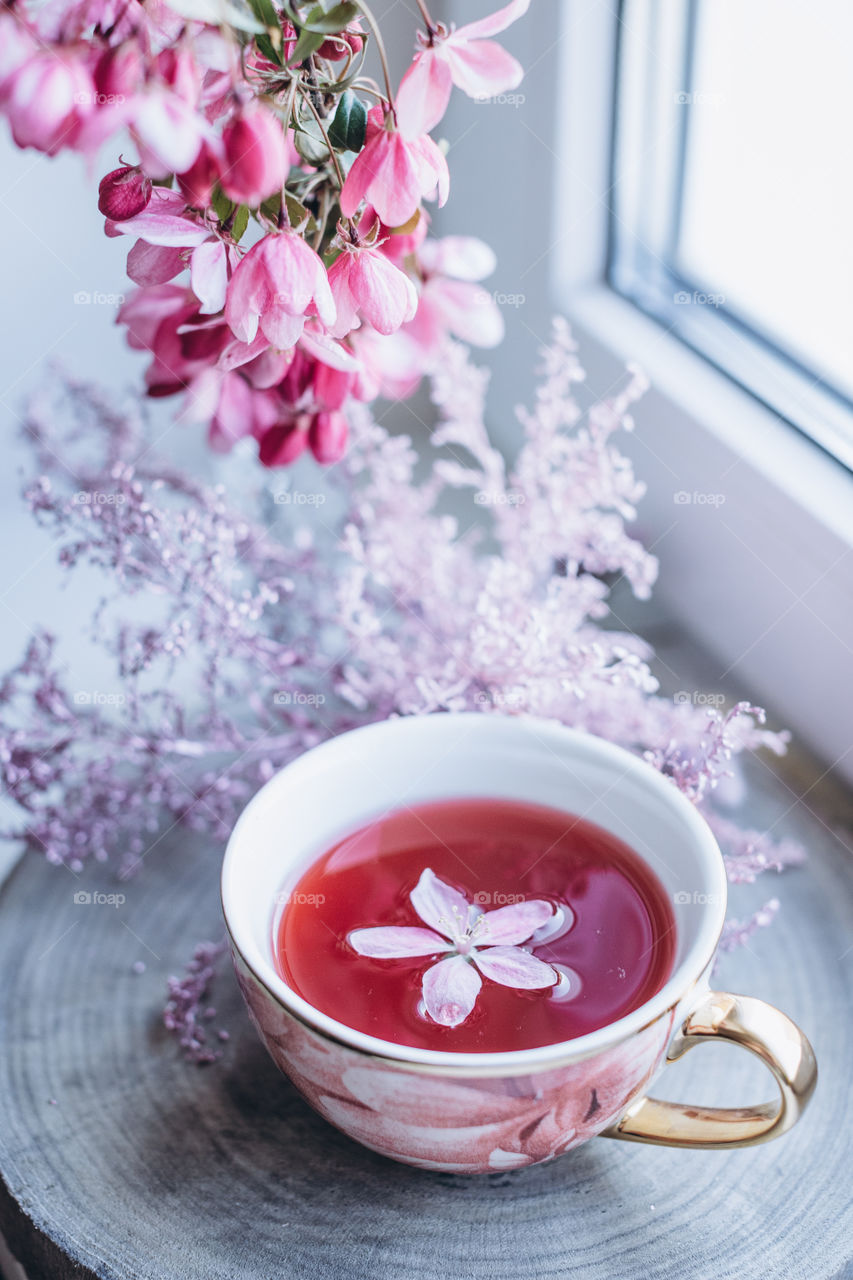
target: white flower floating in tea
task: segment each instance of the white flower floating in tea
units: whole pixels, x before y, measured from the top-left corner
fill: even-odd
[[[424,1005],[430,1017],[438,1024],[454,1028],[464,1022],[473,1010],[482,985],[481,974],[504,986],[524,990],[545,989],[558,983],[560,976],[555,969],[519,946],[557,915],[551,902],[539,899],[518,902],[486,913],[426,868],[409,898],[417,913],[428,927],[392,926],[360,929],[350,932],[348,942],[358,954],[378,959],[391,959],[427,956],[442,952],[452,953],[429,968],[423,976],[422,989]]]

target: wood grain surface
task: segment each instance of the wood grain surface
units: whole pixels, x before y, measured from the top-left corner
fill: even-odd
[[[626,1278],[836,1280],[851,1275],[850,1134],[852,864],[835,832],[837,814],[814,811],[814,795],[796,804],[788,787],[757,764],[752,785],[753,821],[774,821],[810,846],[810,865],[735,892],[733,904],[739,915],[776,892],[784,905],[775,925],[721,963],[717,985],[770,999],[801,1023],[816,1047],[822,1077],[811,1110],[792,1134],[764,1147],[730,1153],[669,1151],[598,1139],[549,1166],[475,1179],[418,1172],[368,1153],[317,1118],[267,1058],[248,1023],[230,970],[224,966],[212,1000],[231,1035],[220,1063],[203,1069],[186,1064],[159,1020],[167,974],[180,970],[198,939],[220,934],[217,888],[218,852],[175,831],[154,849],[137,879],[122,886],[104,872],[82,879],[29,856],[13,871],[0,896],[0,1174],[0,1227],[32,1280],[235,1280],[310,1277],[320,1280],[555,1280],[559,1277]],[[734,1104],[772,1095],[771,1083],[758,1063],[732,1047],[708,1046],[667,1069],[656,1091],[674,1098]],[[121,907],[74,902],[76,892],[124,893]]]

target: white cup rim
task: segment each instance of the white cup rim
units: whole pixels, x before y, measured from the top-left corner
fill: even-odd
[[[678,1006],[712,964],[726,914],[726,876],[721,852],[707,823],[674,783],[637,755],[600,737],[532,716],[505,716],[474,711],[403,717],[378,722],[349,731],[308,750],[276,773],[249,801],[233,829],[223,859],[221,882],[222,909],[232,946],[250,972],[274,1000],[299,1021],[326,1038],[361,1053],[400,1066],[430,1068],[446,1074],[517,1074],[578,1060],[611,1047],[636,1034]],[[475,729],[496,718],[534,732],[538,740],[596,756],[620,772],[621,777],[634,776],[682,821],[705,866],[711,890],[699,908],[701,915],[693,939],[664,986],[652,997],[625,1016],[597,1030],[575,1038],[535,1048],[479,1053],[421,1049],[368,1035],[327,1016],[287,986],[274,967],[272,929],[266,955],[258,946],[239,900],[244,881],[239,872],[243,841],[259,807],[273,799],[280,788],[298,785],[300,775],[323,759],[332,768],[344,741],[349,748],[356,740],[361,749],[403,732],[442,733],[451,721],[456,729],[476,721]],[[255,908],[267,914],[269,903],[258,903]]]

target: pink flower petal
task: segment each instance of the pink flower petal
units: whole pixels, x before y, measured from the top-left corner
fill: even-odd
[[[158,285],[169,281],[185,269],[184,250],[180,247],[165,247],[152,245],[141,239],[133,245],[128,254],[126,266],[128,276],[137,284],[145,286]]]
[[[356,929],[348,935],[349,944],[361,955],[376,958],[394,958],[414,956],[425,956],[447,951],[451,945],[431,930],[416,927],[396,926]]]
[[[154,245],[183,247],[196,246],[208,239],[209,233],[206,228],[181,217],[166,213],[152,212],[150,207],[146,211],[122,222],[114,223],[114,227],[122,234],[137,236]]]
[[[363,199],[374,175],[375,170],[365,156],[366,146],[358,155],[352,165],[340,193],[340,205],[342,213],[347,217],[352,217]]]
[[[252,424],[252,391],[241,375],[230,373],[222,377],[220,395],[217,408],[210,425],[210,444],[220,452],[228,451],[236,441],[251,433]]]
[[[506,946],[498,946],[474,952],[474,960],[480,970],[485,976],[502,985],[520,989],[539,989],[554,985],[559,980],[552,967],[518,947]]]
[[[267,308],[260,320],[260,329],[271,345],[281,351],[288,350],[295,346],[303,331],[305,320],[303,315],[294,316],[287,305],[274,303]]]
[[[398,126],[404,137],[411,139],[431,131],[442,119],[447,108],[452,88],[452,81],[450,68],[439,47],[423,50],[402,78],[396,101],[396,113]]]
[[[458,28],[449,39],[453,41],[465,41],[484,38],[500,33],[525,14],[529,8],[530,0],[511,0],[511,2],[491,15]]]
[[[505,328],[502,314],[490,293],[478,285],[471,282],[435,277],[427,282],[422,295],[422,301],[435,309],[442,321],[442,326],[466,343],[486,348],[498,345],[503,337]]]
[[[523,79],[523,69],[516,59],[498,44],[491,40],[474,43],[455,44],[449,41],[446,47],[446,56],[454,84],[472,98],[489,98],[516,88]]]
[[[424,135],[409,145],[418,162],[421,187],[420,195],[428,199],[436,199],[440,207],[445,204],[449,193],[450,178],[447,162],[443,153],[430,136]]]
[[[452,956],[431,967],[424,975],[422,987],[424,1002],[431,1018],[440,1025],[454,1027],[463,1023],[473,1009],[482,986],[481,980],[473,965],[461,956]]]
[[[494,945],[515,944],[524,942],[540,927],[553,917],[554,911],[552,904],[545,900],[530,900],[513,904],[485,913],[477,928],[476,939],[477,946],[490,947]]]
[[[350,286],[358,297],[362,315],[376,330],[386,336],[394,332],[405,322],[413,318],[417,309],[417,292],[409,277],[378,252],[369,250],[353,254],[355,260],[351,273]]]
[[[337,370],[349,372],[358,372],[361,367],[360,363],[347,349],[324,334],[318,333],[313,330],[306,328],[300,340],[300,345],[310,354],[324,365]]]
[[[209,241],[196,246],[191,256],[191,288],[201,304],[200,310],[201,314],[214,314],[222,310],[225,304],[227,280],[226,246],[220,241]]]
[[[426,271],[462,281],[478,281],[493,273],[497,264],[496,256],[492,248],[476,237],[455,235],[450,235],[442,238],[425,240],[418,250],[418,258]]]
[[[245,365],[269,349],[267,341],[262,333],[256,333],[255,338],[250,342],[243,342],[236,338],[224,346],[217,362],[218,368],[224,371],[229,371]]]
[[[453,941],[459,940],[467,930],[470,912],[469,903],[462,894],[438,878],[431,869],[425,868],[417,885],[410,895],[411,902],[421,919],[432,928]]]
[[[133,129],[140,147],[146,170],[153,176],[165,176],[170,172],[182,173],[189,169],[197,157],[201,146],[203,133],[203,118],[198,117],[192,107],[176,94],[167,90],[154,89],[134,99]]]

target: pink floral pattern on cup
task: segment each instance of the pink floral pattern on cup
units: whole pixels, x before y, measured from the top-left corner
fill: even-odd
[[[369,1056],[319,1034],[297,1019],[261,984],[232,947],[237,976],[252,1019],[271,1056],[315,1110],[350,1137],[382,1155],[420,1168],[466,1174],[494,1172],[551,1160],[601,1132],[623,1113],[632,1099],[642,1093],[662,1063],[673,1025],[674,1010],[668,1010],[639,1032],[586,1058],[536,1072],[476,1077],[430,1068],[413,1069]]]

